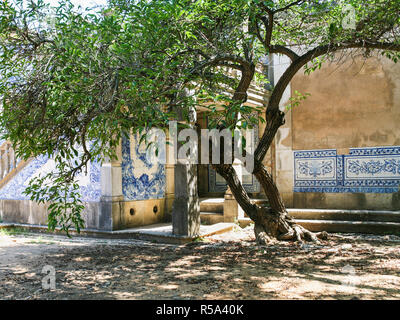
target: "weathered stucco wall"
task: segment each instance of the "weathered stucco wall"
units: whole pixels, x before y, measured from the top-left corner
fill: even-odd
[[[400,210],[400,192],[387,192],[382,189],[370,188],[368,192],[356,192],[358,189],[341,189],[336,191],[322,192],[295,192],[293,187],[295,160],[292,154],[297,150],[317,150],[332,149],[336,150],[338,157],[349,154],[349,148],[356,148],[394,146],[400,146],[400,64],[395,65],[392,61],[380,56],[376,55],[365,60],[362,56],[347,60],[344,64],[326,63],[323,67],[310,75],[305,75],[302,70],[296,75],[291,84],[292,96],[296,90],[303,94],[310,93],[310,97],[288,113],[285,126],[281,128],[277,135],[276,142],[277,183],[288,206],[302,208],[381,209],[389,209]],[[393,179],[400,175],[399,160],[397,170],[393,175]],[[393,158],[396,164],[398,158]],[[371,174],[368,179],[373,178]]]
[[[293,207],[293,159],[292,132],[291,128],[292,120],[292,115],[290,111],[286,113],[286,114],[285,123],[278,131],[274,142],[270,149],[274,160],[271,165],[274,178],[279,188],[282,197],[287,207]],[[275,83],[279,79],[289,65],[290,61],[286,56],[274,56],[274,69],[273,67]],[[280,110],[286,112],[286,108],[291,94],[291,84],[286,89],[282,97],[280,104]]]
[[[359,56],[355,61],[348,61],[341,66],[334,64],[327,64],[321,69],[308,76],[301,73],[297,74],[292,83],[292,92],[296,90],[302,93],[311,93],[310,97],[297,108],[293,110],[292,128],[293,132],[293,149],[314,149],[368,147],[400,145],[400,64],[396,65],[388,59],[373,57],[366,60]]]

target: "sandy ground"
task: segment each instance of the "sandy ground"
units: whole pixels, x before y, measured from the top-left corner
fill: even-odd
[[[0,299],[282,299],[400,299],[400,236],[333,235],[321,245],[301,245],[283,242],[263,247],[255,245],[251,227],[208,238],[206,241],[177,246],[138,241],[77,238],[70,239],[66,237],[49,235],[0,233]],[[47,265],[53,266],[56,273],[54,290],[42,288],[43,268]]]

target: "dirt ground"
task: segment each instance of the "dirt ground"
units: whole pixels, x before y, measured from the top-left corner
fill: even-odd
[[[23,234],[0,231],[0,299],[210,299],[400,299],[400,237],[345,234],[334,234],[321,245],[306,244],[302,245],[284,242],[262,247],[256,245],[251,227],[244,229],[238,227],[235,231],[186,245],[170,245],[131,240],[113,240],[78,238],[38,234]],[[42,288],[43,268],[47,265],[53,266],[56,273],[56,288],[52,290]]]

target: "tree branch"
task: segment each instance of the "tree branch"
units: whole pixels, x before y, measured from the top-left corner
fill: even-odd
[[[267,125],[256,149],[254,154],[255,162],[261,162],[265,156],[272,142],[279,127],[284,124],[284,114],[279,109],[279,103],[286,88],[295,75],[300,69],[302,67],[317,57],[324,55],[328,53],[332,53],[340,50],[361,48],[364,49],[376,49],[388,51],[400,51],[400,44],[392,43],[375,42],[367,40],[350,43],[331,44],[319,46],[307,52],[293,61],[280,78],[273,91],[268,104],[266,112]],[[255,166],[256,171],[257,166]]]
[[[274,13],[282,12],[285,11],[294,6],[299,5],[305,2],[303,1],[305,0],[298,0],[300,1],[296,1],[291,3],[286,6],[275,10]]]
[[[259,3],[259,7],[269,14],[275,15],[273,14],[277,13],[282,12],[287,10],[292,7],[304,3],[304,0],[297,0],[299,1],[295,1],[289,4],[284,7],[279,8],[274,10],[270,8],[263,3]]]
[[[237,69],[241,71],[250,69],[251,67],[251,63],[239,56],[230,54],[221,54],[209,58],[209,59],[203,61],[193,68],[190,72],[191,73],[196,73],[197,71],[202,69],[207,66],[226,66],[231,67]]]
[[[291,59],[293,61],[297,60],[299,57],[299,55],[292,50],[284,46],[280,45],[274,45],[273,47],[272,45],[269,52],[272,54],[280,54],[285,55]]]

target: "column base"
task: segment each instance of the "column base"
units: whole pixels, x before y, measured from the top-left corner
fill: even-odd
[[[185,197],[175,198],[173,203],[172,216],[173,233],[174,235],[194,237],[200,234],[200,209],[199,200],[197,196],[193,196],[189,197]]]

